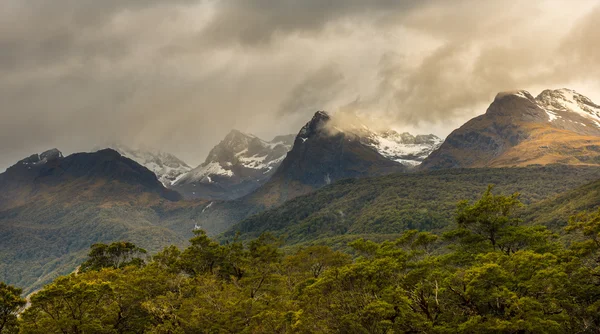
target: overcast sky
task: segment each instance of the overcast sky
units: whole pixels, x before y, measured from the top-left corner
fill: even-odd
[[[232,127],[268,139],[278,134],[296,133],[318,108],[333,111],[350,107],[398,130],[445,135],[475,115],[483,113],[498,91],[525,89],[536,95],[544,88],[572,88],[600,103],[600,30],[597,25],[600,7],[597,0],[370,0],[22,0],[0,0],[0,168],[4,168],[23,157],[55,146],[68,154],[116,141],[133,146],[145,145],[172,152],[194,166],[203,161],[207,153]]]

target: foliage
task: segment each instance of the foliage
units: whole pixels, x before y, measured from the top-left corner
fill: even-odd
[[[484,191],[489,184],[496,184],[495,190],[505,193],[521,193],[519,200],[528,205],[545,200],[600,178],[600,169],[596,167],[547,166],[543,167],[482,169],[457,169],[423,173],[389,175],[381,177],[340,181],[310,194],[287,202],[281,206],[250,217],[234,226],[222,236],[221,240],[231,240],[239,231],[241,240],[253,239],[266,231],[285,238],[286,244],[303,244],[317,239],[334,238],[341,235],[384,234],[397,234],[412,229],[441,232],[455,228],[456,203],[461,200],[475,200],[477,195]],[[535,219],[540,224],[549,222],[550,217],[537,217],[530,211],[526,213],[527,222]],[[558,215],[565,221],[554,225],[559,229],[565,226],[569,215]],[[597,203],[597,196],[587,196],[591,204]],[[539,212],[549,211],[548,206]]]
[[[22,290],[18,288],[8,285],[0,281],[0,333],[16,333],[18,328],[17,323],[17,314],[22,310],[26,303],[21,297]]]
[[[91,183],[69,182],[53,185],[51,192],[42,192],[40,199],[7,209],[0,209],[0,281],[23,288],[25,295],[39,289],[59,276],[71,273],[85,260],[90,246],[95,243],[110,243],[117,240],[129,240],[152,254],[171,244],[183,248],[192,234],[192,226],[197,222],[207,229],[208,235],[214,235],[254,213],[261,212],[265,208],[254,203],[240,201],[216,203],[202,214],[208,203],[200,201],[172,203],[168,201],[158,202],[148,193],[113,180],[106,183]],[[407,230],[414,229],[440,232],[452,229],[456,202],[462,199],[473,200],[490,183],[497,184],[496,190],[505,193],[519,192],[523,194],[520,199],[526,204],[536,203],[600,178],[600,168],[594,167],[549,166],[545,167],[454,170],[425,173],[403,174],[356,180],[345,180],[331,185],[310,195],[296,199],[244,222],[220,241],[233,239],[237,230],[241,231],[240,240],[245,241],[256,238],[264,232],[272,232],[276,237],[285,236],[286,246],[322,244],[352,252],[347,246],[347,241],[364,236],[379,241],[392,239]],[[586,206],[570,206],[570,198],[559,206],[549,202],[534,213],[542,215],[527,217],[526,222],[533,220],[542,223],[550,222],[559,229],[565,226],[569,216],[581,211],[591,209],[599,195],[596,187],[577,194],[573,201],[586,202]],[[221,225],[220,215],[226,217],[227,224]]]
[[[101,243],[97,243],[91,246],[91,250],[88,254],[88,259],[82,263],[79,270],[82,272],[91,271],[97,271],[104,268],[112,268],[116,269],[128,266],[144,266],[144,257],[147,252],[145,249],[141,248],[130,242],[123,242],[114,242],[109,245]]]
[[[456,211],[456,228],[440,236],[431,232],[408,230],[395,239],[377,242],[359,238],[350,243],[355,258],[323,245],[304,246],[286,254],[282,251],[282,239],[266,233],[244,244],[237,239],[220,245],[198,230],[185,250],[167,247],[144,266],[115,266],[59,278],[32,297],[30,306],[20,320],[23,333],[330,333],[580,333],[600,331],[600,245],[597,238],[600,227],[600,211],[573,217],[567,230],[580,236],[580,241],[564,246],[543,226],[523,226],[514,211],[521,205],[517,195],[495,195],[491,187],[475,202],[460,202]]]

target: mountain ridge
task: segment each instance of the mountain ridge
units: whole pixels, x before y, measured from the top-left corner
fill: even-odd
[[[499,93],[485,113],[472,119],[451,133],[440,147],[425,159],[419,169],[434,169],[474,167],[504,167],[559,163],[600,165],[600,112],[590,100],[570,90],[546,90],[535,98],[526,91]],[[585,102],[585,107],[574,107],[575,100]]]
[[[258,188],[271,177],[291,147],[292,135],[277,136],[272,140],[267,142],[253,135],[236,130],[231,130],[225,138],[210,151],[204,163],[182,175],[172,182],[171,188],[181,192],[187,198],[200,198],[212,200],[231,200],[244,196]]]
[[[143,148],[134,149],[122,144],[112,144],[107,146],[109,148],[118,152],[123,156],[133,160],[155,173],[160,182],[166,187],[168,187],[179,177],[192,169],[188,164],[174,155],[173,154],[153,149],[141,149]]]

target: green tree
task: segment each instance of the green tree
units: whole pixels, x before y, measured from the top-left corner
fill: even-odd
[[[521,220],[513,216],[514,210],[523,205],[518,199],[520,195],[518,192],[510,196],[494,195],[492,192],[494,186],[490,185],[479,200],[471,205],[468,201],[460,201],[457,208],[456,221],[459,228],[467,230],[475,240],[484,240],[489,242],[493,249],[499,248],[502,250],[507,247],[501,242],[507,228],[517,226]]]
[[[143,266],[145,262],[146,250],[141,248],[130,242],[121,241],[112,243],[110,245],[99,243],[92,245],[86,261],[80,266],[79,270],[80,272],[97,271],[103,268],[113,268],[115,269],[133,265],[134,266]]]
[[[201,230],[195,230],[194,232],[195,236],[190,241],[190,246],[182,252],[180,259],[180,265],[183,270],[190,275],[195,276],[207,273],[214,274],[221,263],[223,256],[223,251],[221,246],[207,235],[205,231]]]
[[[114,333],[113,326],[116,321],[117,315],[113,306],[114,293],[109,282],[99,279],[73,274],[68,276],[58,278],[55,282],[47,286],[41,291],[34,294],[31,298],[31,305],[23,314],[23,333],[47,334],[52,333],[74,334],[89,333]]]
[[[21,297],[22,290],[18,288],[8,285],[0,281],[0,333],[14,333],[18,332],[17,314],[22,311],[27,302]]]

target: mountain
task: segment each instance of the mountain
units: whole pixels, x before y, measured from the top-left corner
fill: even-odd
[[[535,98],[525,90],[498,94],[486,113],[471,120],[450,134],[440,148],[432,153],[419,168],[428,169],[517,166],[525,166],[535,164],[543,165],[557,163],[576,165],[600,165],[600,107],[586,97],[568,89],[546,90]]]
[[[56,148],[40,154],[35,154],[18,162],[0,175],[0,209],[5,209],[39,200],[49,194],[59,194],[67,196],[72,200],[73,193],[61,193],[55,190],[68,189],[79,192],[85,191],[85,199],[100,198],[105,195],[105,191],[112,191],[116,189],[116,185],[122,185],[121,194],[133,196],[143,192],[151,193],[157,197],[175,201],[180,199],[180,195],[174,191],[166,189],[157,179],[155,174],[132,160],[123,157],[116,151],[109,149],[102,150],[94,153],[78,153],[65,157]],[[108,184],[112,187],[105,189]]]
[[[115,144],[108,146],[118,152],[123,156],[135,161],[141,165],[147,168],[155,174],[159,180],[165,187],[169,187],[174,181],[182,175],[190,171],[192,168],[180,159],[170,153],[149,149],[133,149],[121,144]]]
[[[383,156],[389,159],[400,163],[409,167],[414,167],[419,165],[434,151],[441,146],[443,140],[433,134],[425,135],[420,135],[414,136],[408,132],[400,133],[393,130],[389,130],[378,132],[367,129],[362,131],[361,140],[365,143],[373,148]]]
[[[26,293],[44,284],[58,275],[72,272],[81,261],[93,243],[129,240],[150,251],[155,251],[169,244],[183,245],[190,236],[194,226],[193,217],[209,203],[203,202],[185,202],[177,192],[165,188],[152,172],[145,167],[111,149],[107,149],[92,153],[78,153],[64,157],[58,150],[54,149],[40,154],[35,154],[20,161],[0,175],[0,280],[26,288]]]
[[[596,180],[600,180],[600,167],[591,166],[552,165],[535,167],[454,169],[389,175],[376,177],[344,180],[286,202],[282,205],[251,216],[234,225],[220,237],[224,242],[238,235],[243,240],[249,240],[265,232],[270,232],[285,239],[287,245],[314,243],[344,242],[364,236],[376,236],[394,235],[410,229],[443,231],[452,226],[457,203],[465,199],[474,200],[482,194],[490,183],[496,185],[494,192],[508,194],[520,191],[522,201],[527,205],[538,203]],[[599,206],[599,198],[590,198],[586,205]]]
[[[211,151],[203,164],[173,180],[171,187],[183,194],[188,198],[198,198],[218,200],[230,200],[244,196],[255,190],[267,181],[277,169],[290,149],[293,141],[293,135],[279,136],[268,142],[250,134],[246,134],[234,129],[217,145]]]
[[[415,166],[440,144],[441,140],[433,135],[413,136],[407,133],[403,134],[388,130],[384,131],[373,130],[356,118],[343,115],[332,116],[323,111],[318,111],[306,125],[302,127],[295,139],[293,147],[270,179],[258,189],[246,196],[231,202],[216,202],[201,213],[198,219],[204,229],[213,235],[224,231],[234,224],[252,215],[277,206],[298,196],[304,195],[342,179],[357,178],[407,172]]]
[[[252,196],[267,207],[282,203],[296,196],[304,194],[341,179],[366,177],[408,171],[411,167],[416,165],[440,144],[441,140],[433,135],[415,137],[409,134],[399,134],[394,131],[377,132],[362,124],[358,119],[336,118],[323,111],[317,111],[313,117],[300,131],[296,137],[293,147],[271,179]]]

